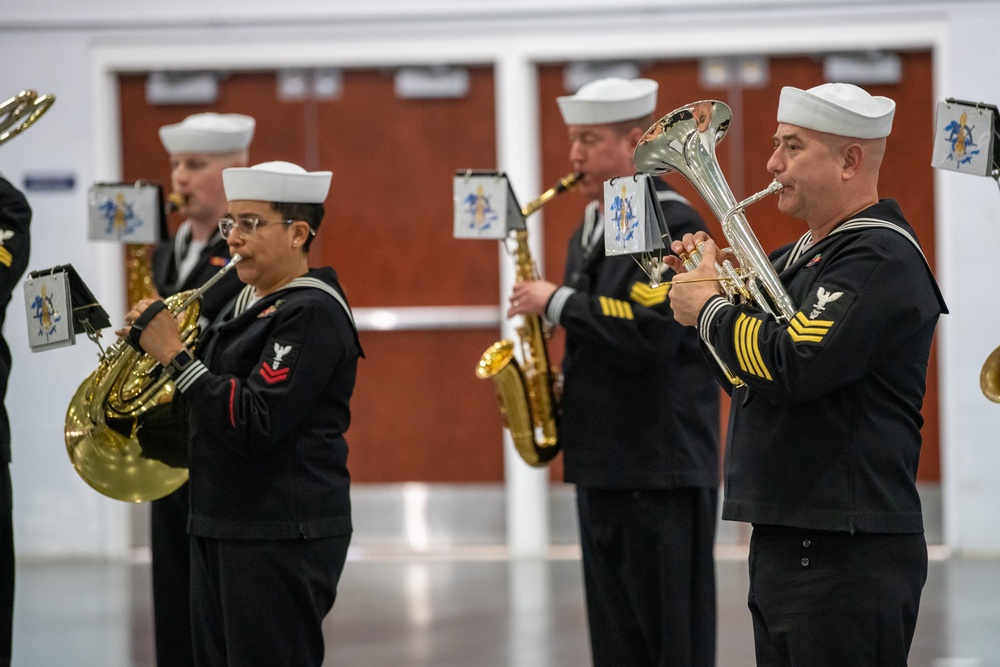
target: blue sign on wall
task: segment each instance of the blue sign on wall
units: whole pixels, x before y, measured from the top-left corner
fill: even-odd
[[[34,174],[27,174],[24,178],[24,190],[27,192],[70,192],[74,190],[76,179],[74,174],[70,173],[38,173]]]

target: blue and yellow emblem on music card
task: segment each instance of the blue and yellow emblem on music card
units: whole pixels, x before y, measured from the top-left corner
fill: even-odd
[[[89,190],[89,239],[117,241],[136,244],[151,244],[160,240],[160,228],[163,215],[162,206],[162,193],[159,186],[148,184],[96,184]]]
[[[508,235],[508,212],[512,197],[506,177],[495,172],[457,173],[454,178],[454,239],[503,239]]]
[[[646,175],[633,177],[614,178],[604,182],[605,255],[629,254],[649,251],[646,214],[647,197],[645,180]]]
[[[985,106],[975,106],[963,103],[944,101],[937,105],[932,163],[933,167],[990,177],[994,166],[992,161],[995,117],[993,109]]]
[[[73,344],[72,307],[70,299],[69,279],[67,273],[58,271],[50,274],[30,278],[24,282],[24,294],[29,346],[33,352]]]

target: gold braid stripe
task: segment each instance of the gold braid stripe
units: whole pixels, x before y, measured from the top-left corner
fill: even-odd
[[[610,317],[616,317],[630,320],[634,318],[633,312],[630,304],[627,302],[602,296],[599,299],[603,315]]]
[[[821,342],[834,323],[834,320],[809,320],[802,312],[798,312],[789,324],[788,328],[788,332],[791,338],[796,342],[813,342],[817,343]]]
[[[643,282],[636,282],[632,287],[630,293],[630,298],[639,305],[649,307],[663,303],[666,299],[671,284],[665,283],[661,283],[658,287],[654,288]]]
[[[773,379],[765,365],[760,351],[758,338],[761,324],[760,320],[741,314],[738,319],[734,331],[734,343],[736,353],[741,369],[745,372],[769,381]]]

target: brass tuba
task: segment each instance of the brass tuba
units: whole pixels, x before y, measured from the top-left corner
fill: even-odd
[[[782,186],[776,180],[764,190],[740,202],[736,200],[721,171],[716,157],[715,148],[729,129],[733,113],[729,106],[719,101],[709,100],[696,102],[674,110],[655,123],[640,140],[634,152],[633,160],[638,172],[658,175],[677,171],[687,178],[706,202],[720,222],[727,241],[739,264],[739,270],[727,260],[718,268],[723,289],[730,301],[751,303],[773,315],[779,322],[788,323],[797,310],[742,212],[746,207],[780,190]],[[697,249],[690,257],[681,257],[688,269],[694,268],[702,259]],[[734,386],[743,384],[711,350]]]
[[[546,344],[546,333],[540,315],[523,315],[523,323],[517,329],[522,355],[522,365],[519,365],[514,353],[515,343],[506,339],[499,341],[486,350],[477,365],[476,374],[480,379],[494,379],[503,423],[510,431],[515,448],[524,461],[532,467],[544,467],[559,453],[555,418],[557,406],[554,377],[556,373],[550,366]],[[516,281],[539,279],[538,271],[530,252],[527,230],[519,230],[512,233],[515,243]],[[575,187],[581,175],[569,174],[521,210],[525,219],[554,197]]]
[[[28,128],[49,109],[55,100],[55,96],[51,94],[38,96],[34,90],[24,90],[0,104],[0,144],[4,143]]]
[[[187,481],[186,452],[187,445],[186,430],[165,434],[157,432],[175,423],[163,417],[176,388],[153,357],[130,347],[124,338],[120,338],[101,354],[99,367],[84,380],[72,398],[66,414],[64,435],[68,454],[74,467],[85,482],[104,495],[121,501],[140,502],[158,499],[173,492]],[[241,260],[238,254],[200,288],[172,295],[164,300],[168,310],[177,317],[180,337],[186,346],[195,346],[200,334],[201,295],[213,286]]]

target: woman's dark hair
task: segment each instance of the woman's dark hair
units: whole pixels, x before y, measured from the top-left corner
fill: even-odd
[[[271,205],[274,210],[281,215],[283,220],[301,220],[307,222],[314,233],[317,233],[325,213],[325,209],[323,204],[290,203],[280,202],[272,202]],[[312,242],[314,235],[310,234],[307,238],[303,247],[304,251],[308,252]]]

